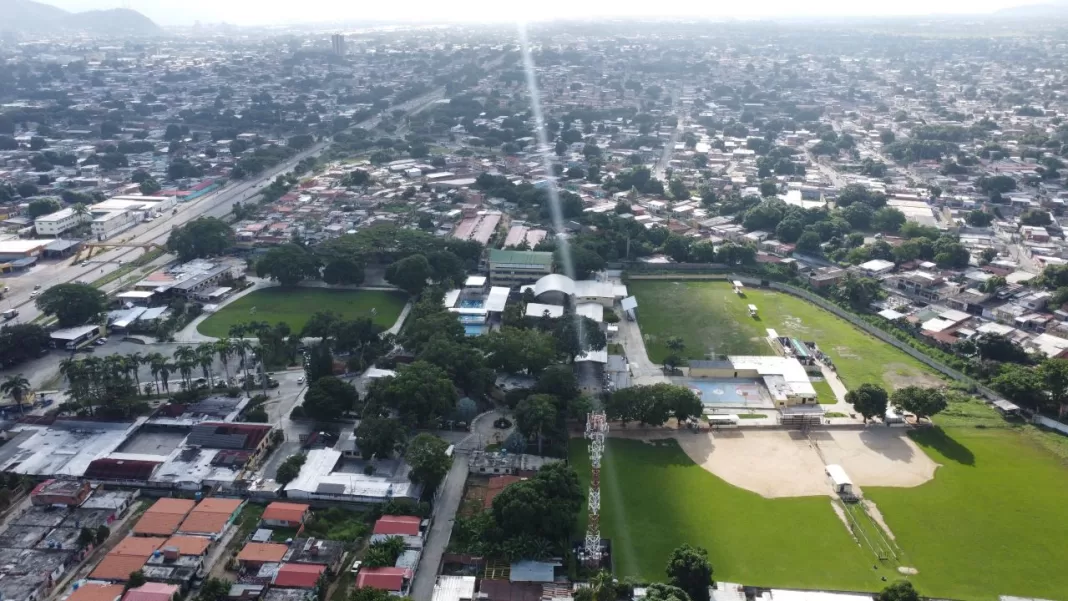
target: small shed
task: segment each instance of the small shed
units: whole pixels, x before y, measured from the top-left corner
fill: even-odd
[[[825,470],[833,485],[835,492],[840,495],[849,496],[853,496],[853,484],[843,468],[839,465],[835,464],[825,466]]]

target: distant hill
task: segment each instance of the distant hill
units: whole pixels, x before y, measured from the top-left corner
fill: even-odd
[[[0,30],[36,32],[69,31],[77,31],[106,34],[154,35],[160,32],[160,28],[150,19],[136,11],[128,9],[93,10],[84,12],[72,13],[50,5],[30,0],[0,0],[0,15],[5,16],[0,22]]]

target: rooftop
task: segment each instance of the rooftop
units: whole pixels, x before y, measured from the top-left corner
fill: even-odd
[[[374,527],[373,534],[397,535],[405,535],[414,536],[420,534],[420,529],[421,519],[414,516],[406,516],[386,515],[377,520]]]

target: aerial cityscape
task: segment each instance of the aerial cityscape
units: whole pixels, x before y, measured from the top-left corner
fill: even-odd
[[[0,0],[0,601],[1068,601],[1068,471],[1068,3],[800,7],[611,6],[598,0],[525,19],[522,6],[370,6],[364,16],[326,0],[290,6],[203,3]]]

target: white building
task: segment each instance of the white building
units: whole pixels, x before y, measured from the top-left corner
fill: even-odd
[[[91,231],[94,237],[100,240],[105,239],[116,233],[128,228],[141,221],[141,214],[136,212],[127,210],[117,210],[115,211],[94,212],[91,224]]]
[[[64,208],[59,211],[39,217],[35,220],[34,225],[36,231],[38,235],[47,236],[57,236],[82,224],[92,220],[91,214],[78,215],[73,208]]]

